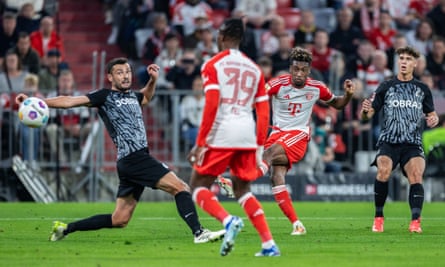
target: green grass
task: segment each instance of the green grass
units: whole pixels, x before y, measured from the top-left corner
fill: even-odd
[[[296,208],[308,231],[306,236],[290,236],[291,226],[281,213],[275,203],[267,202],[263,203],[272,233],[282,252],[282,256],[275,258],[256,258],[252,255],[260,249],[260,241],[254,229],[246,219],[239,206],[233,202],[224,203],[230,212],[244,216],[246,226],[238,237],[234,251],[226,257],[219,256],[219,243],[201,244],[195,245],[188,229],[178,216],[173,202],[161,203],[141,203],[137,208],[133,218],[126,229],[105,229],[98,231],[76,232],[59,242],[48,242],[48,235],[53,220],[60,219],[68,222],[95,214],[112,212],[114,203],[60,203],[47,205],[31,203],[0,203],[0,266],[83,266],[175,266],[242,267],[324,266],[445,266],[445,246],[444,215],[445,203],[425,203],[423,214],[423,234],[412,234],[407,231],[410,218],[408,204],[403,202],[388,203],[385,209],[385,233],[372,233],[370,229],[373,215],[373,203],[334,203],[312,202],[296,203]],[[199,210],[202,223],[210,229],[219,229],[221,224]]]

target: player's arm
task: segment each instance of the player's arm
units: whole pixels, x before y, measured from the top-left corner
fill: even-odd
[[[344,83],[344,88],[345,94],[342,96],[337,96],[328,104],[330,105],[337,109],[341,109],[345,107],[350,101],[352,98],[355,91],[356,86],[355,85],[351,80],[347,79]]]
[[[156,83],[158,78],[159,72],[159,66],[155,64],[150,64],[147,68],[147,74],[148,72],[150,78],[149,80],[144,87],[140,89],[140,91],[144,96],[144,97],[141,104],[144,105],[148,103],[152,98],[154,95],[156,87]]]
[[[204,147],[206,144],[206,138],[210,131],[213,124],[215,120],[218,108],[219,102],[220,94],[219,90],[208,90],[205,95],[205,102],[201,124],[199,130],[197,137],[196,144],[199,147]]]
[[[63,108],[63,109],[81,106],[88,106],[90,103],[90,99],[86,96],[57,96],[55,97],[54,97],[43,99],[50,108]],[[22,93],[16,96],[16,103],[20,105],[28,96]]]

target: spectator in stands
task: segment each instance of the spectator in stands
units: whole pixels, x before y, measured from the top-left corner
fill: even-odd
[[[14,13],[6,12],[2,17],[2,27],[0,30],[0,65],[4,65],[2,63],[4,58],[7,51],[16,45],[18,38],[18,33],[16,27],[17,23],[17,19],[15,14]]]
[[[441,36],[441,37],[445,38],[445,29],[444,24],[445,26],[445,0],[439,0],[435,7],[427,14],[427,16],[433,23],[435,31],[436,34]]]
[[[22,92],[25,85],[25,78],[29,72],[22,69],[21,63],[18,54],[11,49],[6,52],[3,64],[3,72],[0,72],[0,92],[12,92],[17,93]]]
[[[33,32],[38,30],[40,26],[40,15],[36,14],[33,3],[29,2],[22,5],[18,14],[17,19],[17,31],[20,32],[25,32],[29,34]]]
[[[393,45],[387,50],[386,50],[388,61],[388,68],[394,73],[398,73],[397,64],[395,64],[397,61],[398,56],[396,52],[395,52],[398,48],[407,46],[408,44],[407,38],[406,38],[405,34],[399,33],[394,36]]]
[[[426,84],[431,91],[434,100],[436,98],[441,98],[445,97],[445,90],[441,91],[434,83],[434,80],[432,74],[427,71],[425,71],[420,75],[419,80]]]
[[[382,0],[381,4],[383,9],[388,10],[388,11],[392,18],[396,29],[403,32],[413,29],[417,23],[417,17],[416,10],[412,9],[410,5],[413,0]]]
[[[367,32],[366,36],[376,48],[385,51],[389,49],[392,45],[393,39],[396,34],[397,34],[397,30],[392,26],[393,24],[392,18],[388,11],[384,10],[380,10],[380,15],[378,21],[378,26]]]
[[[245,26],[245,30],[242,41],[241,40],[240,46],[240,50],[244,53],[250,58],[255,61],[258,56],[258,46],[256,40],[254,29],[250,28],[252,27],[247,27],[248,18],[245,15],[241,10],[234,10],[232,13],[232,17],[235,18],[241,18]]]
[[[393,77],[392,71],[388,69],[387,62],[387,56],[385,52],[381,50],[375,50],[372,55],[372,59],[371,64],[368,69],[367,73],[364,79],[365,92],[365,96],[369,96],[374,93],[378,86],[384,81],[389,79]]]
[[[173,68],[171,68],[166,77],[167,81],[172,82],[169,89],[178,90],[189,90],[192,88],[192,84],[195,77],[200,74],[200,63],[198,57],[197,59],[196,51],[192,50],[185,50],[181,59]]]
[[[171,32],[167,34],[164,40],[164,48],[156,58],[154,63],[160,67],[159,71],[157,84],[160,89],[164,89],[171,88],[172,86],[169,81],[166,80],[166,77],[171,68],[172,68],[179,63],[183,55],[183,50],[180,45],[179,37],[175,32]],[[148,81],[148,77],[144,78],[141,84],[146,84]],[[146,73],[146,68],[144,67],[143,71]]]
[[[7,10],[10,10],[11,12],[18,13],[23,5],[27,3],[33,4],[32,5],[36,14],[40,14],[44,15],[46,14],[45,5],[45,0],[4,0],[6,3]]]
[[[41,128],[35,128],[35,129],[28,127],[21,123],[19,127],[19,132],[21,140],[21,150],[22,156],[24,160],[29,162],[31,166],[35,169],[39,168],[36,161],[37,160],[40,147],[41,133]],[[28,73],[25,78],[23,93],[27,94],[28,96],[32,96],[36,97],[43,98],[43,95],[39,92],[38,87],[38,77],[36,74]]]
[[[54,109],[50,109],[50,116],[51,120],[45,129],[47,134],[51,152],[51,155],[56,155],[57,151],[57,139],[59,142],[59,159],[62,163],[66,163],[70,160],[74,160],[70,154],[65,151],[64,145],[65,141],[70,141],[70,144],[78,144],[69,148],[70,152],[79,149],[80,145],[91,129],[89,122],[90,113],[87,107],[81,106],[83,107],[79,107],[68,109],[62,109],[58,110]],[[70,70],[61,70],[58,79],[58,91],[53,91],[46,97],[54,97],[58,95],[69,96],[78,96],[83,95],[75,89],[75,84],[73,74]],[[57,131],[59,132],[57,136]]]
[[[432,22],[428,19],[421,19],[417,25],[414,30],[411,30],[406,33],[406,36],[408,44],[418,50],[421,54],[426,55],[432,48],[432,40],[434,33]]]
[[[178,3],[174,8],[174,11],[172,20],[172,24],[176,29],[182,36],[186,36],[191,34],[195,31],[196,27],[196,19],[205,17],[206,18],[211,18],[212,14],[212,9],[206,2],[198,0],[185,0],[185,2]]]
[[[301,13],[301,20],[300,25],[294,34],[294,41],[295,45],[301,46],[305,46],[307,49],[311,49],[310,44],[311,46],[314,42],[314,37],[315,33],[319,28],[316,26],[313,12],[310,10],[303,10]]]
[[[200,74],[193,79],[192,88],[192,94],[185,96],[182,100],[180,104],[181,128],[181,135],[184,142],[186,146],[184,150],[188,152],[195,144],[196,139],[199,127],[201,123],[203,109],[205,101],[203,89],[203,82]]]
[[[52,49],[47,52],[46,58],[48,63],[40,70],[39,75],[39,86],[40,92],[46,96],[50,91],[56,90],[57,86],[57,78],[59,73],[62,69],[66,69],[69,67],[62,62],[60,52],[56,49]]]
[[[375,50],[374,46],[367,40],[362,40],[359,45],[357,49],[357,56],[351,60],[347,64],[347,77],[352,78],[357,78],[364,83],[365,78],[368,72],[369,72],[369,68],[372,62],[372,56]]]
[[[418,59],[417,58],[417,63],[415,67],[414,66],[414,70],[413,74],[414,78],[419,79],[425,72],[429,72],[427,69],[427,65],[426,56],[422,54],[421,53]]]
[[[331,67],[331,64],[335,56],[335,55],[339,53],[338,51],[328,46],[329,42],[329,36],[328,32],[322,29],[318,29],[314,34],[314,43],[311,50],[313,60],[312,61],[312,68],[320,71],[323,76],[323,80],[325,83],[329,83],[329,71]]]
[[[282,35],[289,35],[285,27],[285,23],[284,18],[278,15],[274,15],[270,20],[269,29],[261,34],[261,51],[262,55],[270,56],[278,51],[280,47],[280,42],[279,40]]]
[[[26,32],[20,32],[19,34],[19,38],[17,44],[13,49],[19,56],[21,63],[23,69],[28,71],[29,72],[34,74],[38,74],[40,70],[40,59],[38,54],[37,53],[31,46],[30,38],[28,33]]]
[[[435,84],[440,88],[445,88],[445,38],[437,36],[433,40],[432,51],[429,52],[426,57],[427,61],[427,68],[429,72],[433,75]],[[441,27],[444,28],[444,26]]]
[[[346,155],[348,155],[353,162],[354,158],[354,153],[357,151],[369,151],[374,150],[374,145],[376,140],[372,138],[371,126],[371,122],[367,121],[367,122],[362,121],[359,117],[359,112],[361,108],[361,104],[365,96],[363,82],[358,79],[354,79],[354,83],[356,84],[356,89],[352,99],[351,98],[350,104],[345,107],[340,113],[341,129],[341,135],[343,139],[342,141],[346,144]]]
[[[219,51],[218,48],[215,36],[213,27],[210,26],[202,29],[201,30],[201,40],[197,43],[196,48],[196,52],[198,53],[198,57],[201,62],[205,62]]]
[[[270,57],[264,56],[260,56],[262,57],[258,58],[257,63],[263,72],[265,82],[267,82],[272,78],[274,77],[273,68],[273,62]],[[288,65],[288,62],[287,63]]]
[[[195,24],[194,31],[190,34],[189,34],[184,37],[182,45],[184,49],[196,49],[199,42],[202,41],[203,32],[209,30],[211,30],[212,25],[208,18],[205,16],[200,16],[196,18],[195,19]]]
[[[277,52],[270,56],[272,63],[273,68],[272,71],[273,75],[275,76],[277,72],[282,71],[288,71],[289,69],[289,56],[291,51],[293,47],[293,43],[292,36],[286,31],[279,36],[278,43],[279,47]]]
[[[168,19],[165,13],[155,13],[151,16],[153,28],[153,32],[148,38],[144,45],[142,58],[144,62],[144,65],[148,65],[153,63],[155,59],[163,49],[164,40],[167,35],[171,30],[168,24]],[[146,72],[145,69],[144,67],[144,72]]]
[[[361,40],[365,38],[360,28],[352,24],[353,17],[353,13],[351,9],[347,7],[345,7],[337,11],[337,26],[335,30],[330,34],[329,39],[330,41],[329,46],[343,53],[347,61],[356,54],[357,48]]]
[[[334,126],[337,122],[337,113],[338,113],[336,109],[320,101],[317,101],[313,108],[312,118],[314,123],[314,132],[312,137],[317,145],[321,157],[324,172],[329,173],[338,173],[342,170],[342,166],[340,162],[335,159],[335,147],[341,144],[336,144],[336,135],[334,131]]]
[[[56,31],[54,25],[54,19],[49,16],[44,16],[41,21],[39,30],[35,31],[30,34],[31,45],[38,53],[41,59],[41,63],[45,66],[48,64],[46,56],[48,51],[52,49],[56,49],[59,51],[61,59],[64,60],[64,47],[62,39],[60,35]]]
[[[380,8],[379,0],[364,0],[364,2],[359,9],[355,11],[353,21],[353,25],[354,25],[361,29],[365,36],[369,34],[374,28],[379,28]]]
[[[277,4],[275,0],[236,0],[235,10],[239,11],[247,16],[247,21],[246,25],[254,29],[259,28],[267,29],[269,26],[268,24],[276,13]]]

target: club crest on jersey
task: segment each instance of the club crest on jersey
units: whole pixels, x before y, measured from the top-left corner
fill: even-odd
[[[305,94],[306,99],[308,100],[312,100],[313,96],[314,98],[314,93],[310,92],[309,92]]]

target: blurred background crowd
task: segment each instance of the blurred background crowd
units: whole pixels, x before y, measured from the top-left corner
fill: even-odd
[[[166,128],[179,127],[181,148],[185,151],[194,144],[204,102],[200,74],[200,66],[218,51],[215,37],[219,26],[226,17],[239,17],[245,21],[246,33],[240,49],[263,69],[266,80],[288,71],[288,55],[293,46],[303,46],[313,53],[312,78],[323,81],[336,93],[341,94],[344,79],[353,79],[359,86],[354,98],[344,111],[334,110],[320,102],[313,111],[313,140],[306,159],[311,168],[328,172],[352,171],[357,151],[372,151],[379,132],[379,121],[377,115],[371,123],[359,120],[358,113],[362,100],[370,96],[382,81],[391,77],[398,71],[395,62],[395,49],[410,44],[422,53],[415,71],[415,77],[429,86],[437,103],[436,108],[442,119],[440,128],[444,128],[445,66],[445,0],[205,0],[98,0],[89,2],[100,2],[100,10],[95,10],[96,23],[108,25],[105,40],[100,45],[104,47],[113,46],[118,48],[118,55],[131,59],[136,87],[145,84],[149,78],[145,69],[146,64],[155,63],[161,67],[158,88],[160,94],[156,105],[168,114],[162,128],[164,140],[168,136]],[[1,19],[0,36],[0,92],[2,96],[2,107],[5,111],[11,105],[9,95],[23,91],[40,96],[63,94],[80,94],[95,88],[75,79],[81,70],[74,67],[72,49],[67,47],[66,39],[71,33],[58,27],[58,21],[70,19],[59,14],[57,8],[61,1],[51,0],[2,0],[0,4]],[[39,139],[46,138],[49,150],[54,152],[57,144],[55,132],[60,131],[61,147],[66,147],[67,139],[71,142],[84,143],[71,139],[84,138],[91,128],[88,110],[77,109],[53,115],[49,126],[37,133]],[[174,92],[180,95],[180,106],[176,107],[170,96]],[[24,127],[16,127],[20,137],[26,139],[29,134]],[[35,158],[24,150],[20,152],[25,159]],[[63,151],[59,159],[65,161],[67,156]],[[175,107],[180,119],[175,119]],[[39,150],[38,141],[34,153]],[[88,26],[83,30],[89,32]]]

